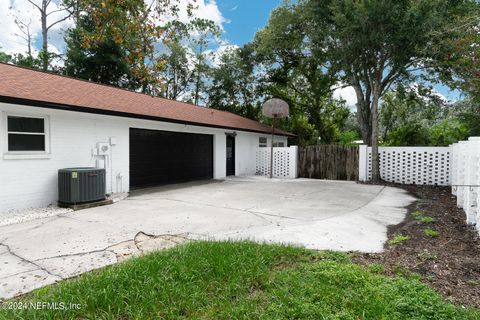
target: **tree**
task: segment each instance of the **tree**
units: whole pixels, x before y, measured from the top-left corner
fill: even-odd
[[[319,140],[326,143],[335,141],[338,126],[342,124],[348,116],[349,112],[345,105],[334,101],[332,97],[332,86],[337,82],[328,72],[329,61],[321,43],[314,41],[319,33],[323,33],[323,29],[318,27],[311,10],[304,10],[304,5],[293,5],[287,4],[274,10],[271,15],[268,25],[257,33],[253,43],[257,60],[261,65],[259,73],[262,77],[262,84],[266,96],[273,96],[281,98],[289,103],[291,110],[291,120],[289,129],[298,134],[301,143],[318,143]],[[298,127],[298,125],[305,125],[305,127]],[[312,124],[313,128],[306,124]]]
[[[78,0],[78,8],[79,14],[75,15],[77,26],[69,32],[67,39],[68,48],[67,57],[67,72],[79,75],[84,78],[139,90],[152,95],[161,95],[172,98],[178,98],[193,82],[190,70],[190,55],[184,44],[188,39],[199,38],[210,30],[212,22],[204,19],[192,18],[194,7],[188,2],[187,7],[188,22],[180,22],[178,18],[180,0],[159,0],[155,1],[133,0],[118,1],[114,0],[97,1],[93,0]],[[196,68],[192,68],[199,74],[195,78],[199,85],[202,73]],[[198,92],[195,96],[200,96],[200,84]]]
[[[7,63],[11,62],[12,58],[12,56],[8,54],[7,54],[4,52],[0,51],[0,62],[3,63]]]
[[[447,146],[456,142],[467,139],[468,135],[468,127],[459,119],[446,119],[430,128],[429,133],[429,137],[431,145],[440,146]]]
[[[167,22],[167,17],[172,17],[177,11],[176,0],[158,0],[147,3],[143,0],[127,0],[123,1],[109,0],[102,1],[90,0],[79,0],[78,10],[80,11],[79,18],[83,15],[89,16],[93,24],[92,28],[78,29],[78,35],[83,49],[87,50],[100,48],[106,46],[121,52],[117,66],[121,68],[121,64],[128,66],[128,73],[134,78],[142,92],[157,95],[160,90],[161,80],[156,75],[164,68],[164,62],[157,54],[156,46],[163,41],[168,41],[169,35],[165,26]]]
[[[452,27],[449,25],[436,31],[437,34],[448,34],[449,36],[442,44],[446,49],[446,54],[439,55],[438,59],[442,62],[440,73],[441,79],[452,87],[462,90],[464,93],[469,94],[471,98],[477,102],[480,102],[480,32],[479,28],[480,22],[480,8],[471,6],[469,14],[453,17]]]
[[[0,51],[0,63],[11,63],[16,65],[25,66],[23,67],[38,68],[40,65],[41,61],[37,58],[30,56],[26,56],[22,54],[14,54],[13,56],[4,52]]]
[[[32,43],[34,39],[33,35],[31,31],[31,24],[32,20],[30,18],[27,23],[22,21],[17,17],[16,16],[14,21],[18,28],[20,33],[18,33],[14,34],[18,37],[19,37],[25,41],[27,46],[27,56],[29,59],[33,59],[32,50]]]
[[[412,87],[398,87],[395,91],[385,94],[380,110],[380,131],[382,135],[381,141],[384,145],[401,146],[420,146],[430,145],[435,146],[448,145],[468,137],[470,130],[470,123],[465,119],[472,119],[471,114],[471,106],[467,101],[457,102],[453,104],[445,100],[429,87],[414,86]]]
[[[358,140],[359,136],[357,132],[352,130],[344,130],[340,132],[338,139],[338,144],[343,145],[350,146],[355,145],[354,141]]]
[[[102,41],[96,41],[90,45],[84,46],[85,35],[94,31],[95,26],[92,15],[82,15],[78,17],[76,26],[68,31],[65,38],[67,46],[64,73],[68,75],[105,84],[134,89],[138,89],[138,84],[130,71],[127,59],[128,53],[126,48],[120,44],[118,44],[111,38],[107,38]]]
[[[170,99],[178,99],[184,95],[193,82],[195,71],[194,67],[189,63],[192,59],[191,54],[187,48],[181,43],[181,40],[176,39],[166,44],[167,52],[161,55],[165,63],[164,69],[160,72],[164,79],[164,83],[161,88],[161,96]]]
[[[453,104],[451,113],[467,128],[467,132],[465,137],[476,136],[480,136],[480,106],[478,102],[478,97],[472,97],[457,102]]]
[[[56,8],[52,9],[55,3],[50,0],[43,0],[39,1],[31,0],[26,0],[30,3],[39,11],[40,15],[41,26],[42,42],[42,48],[40,53],[40,57],[42,62],[42,69],[46,71],[48,69],[52,55],[52,54],[48,52],[48,33],[52,27],[70,18],[72,14],[70,7],[64,6],[64,2],[60,2]],[[54,15],[59,13],[64,13],[63,17],[49,21],[49,18]]]
[[[251,45],[246,45],[241,48],[235,48],[229,49],[220,56],[218,66],[212,69],[210,76],[210,86],[206,89],[207,101],[207,106],[213,108],[232,112],[255,120],[259,119],[261,109],[260,104],[261,92],[259,92],[258,83],[255,74],[255,63],[253,55],[253,49]]]
[[[350,112],[347,118],[341,127],[339,125],[339,131],[336,143],[343,145],[356,145],[355,141],[361,140],[361,132],[358,123],[356,114],[354,112]]]
[[[190,38],[190,46],[195,53],[194,65],[195,65],[194,87],[193,94],[193,102],[196,106],[199,104],[201,97],[201,92],[205,90],[204,77],[210,70],[207,60],[207,55],[206,53],[211,41],[218,37],[220,33],[219,27],[209,20],[197,18],[191,22],[189,28],[194,34],[194,36]]]
[[[214,41],[220,34],[220,29],[213,21],[196,17],[194,8],[191,10],[189,20],[184,22],[176,20],[170,22],[164,27],[172,37],[167,41],[164,41],[165,48],[165,52],[160,55],[160,59],[164,62],[164,68],[158,72],[158,78],[162,79],[162,95],[171,99],[181,99],[191,102],[195,104],[199,104],[206,89],[206,83],[210,69],[209,59],[208,58],[210,42]]]
[[[445,28],[456,17],[466,13],[474,2],[470,1],[449,1],[433,0],[429,1],[387,0],[341,0],[335,1],[308,0],[299,2],[302,10],[311,11],[318,30],[323,30],[313,40],[328,53],[332,74],[336,74],[342,84],[354,87],[357,98],[357,114],[362,133],[362,137],[365,142],[372,145],[372,180],[376,182],[380,180],[378,147],[378,123],[379,105],[383,96],[398,83],[407,82],[436,70],[438,57],[442,55],[443,46],[439,45],[449,34],[445,33],[433,35],[436,30]]]
[[[395,91],[388,92],[384,95],[382,104],[380,108],[379,121],[379,129],[382,143],[389,145],[417,145],[423,141],[428,145],[428,138],[424,140],[413,138],[411,140],[398,138],[399,132],[409,132],[411,135],[428,137],[428,131],[430,127],[449,117],[450,104],[429,87],[418,85],[410,87],[398,86]],[[413,130],[418,130],[423,132],[417,134],[413,134]],[[418,141],[418,143],[408,142],[413,140]],[[392,138],[393,134],[397,138]]]
[[[42,62],[43,62],[40,57],[30,56],[28,53],[25,55],[21,53],[17,53],[16,55],[15,53],[11,61],[13,64],[30,68],[40,69],[42,66]],[[59,70],[58,69],[54,70],[54,71],[58,72]]]

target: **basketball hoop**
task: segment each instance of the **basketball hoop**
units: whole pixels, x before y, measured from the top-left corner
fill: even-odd
[[[284,118],[289,116],[289,108],[288,104],[284,101],[282,100],[277,98],[273,98],[265,102],[263,106],[263,113],[266,117],[273,118]]]
[[[284,101],[280,99],[276,98],[272,98],[263,104],[263,115],[269,118],[272,118],[272,125],[271,148],[270,162],[269,175],[271,179],[273,176],[273,147],[274,143],[275,123],[275,119],[280,118],[284,118],[289,116],[289,105]]]

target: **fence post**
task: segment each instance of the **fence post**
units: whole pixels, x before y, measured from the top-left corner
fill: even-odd
[[[476,187],[476,198],[474,199],[476,206],[474,213],[475,217],[474,218],[474,223],[476,224],[476,228],[479,234],[480,234],[480,187]],[[474,183],[476,186],[480,186],[480,150],[478,150],[476,161],[476,180],[475,178]],[[480,147],[480,142],[479,144],[479,149]]]
[[[480,148],[480,137],[470,137],[468,141],[467,154],[467,167],[465,175],[465,184],[468,186],[465,189],[464,208],[467,218],[467,223],[471,224],[475,224],[477,219],[477,203],[476,203],[478,191],[478,187],[476,187],[478,179],[477,178],[479,169],[478,167]]]
[[[368,179],[368,146],[364,144],[363,144],[359,146],[359,181],[366,182]]]
[[[451,158],[450,173],[450,177],[451,191],[453,195],[457,195],[457,188],[458,182],[457,184],[458,170],[458,143],[455,143],[451,145]]]
[[[290,168],[289,169],[290,178],[294,178],[294,179],[298,177],[298,161],[299,157],[298,150],[298,146],[290,146],[289,151],[290,154],[289,159],[290,159],[289,164]]]
[[[480,137],[475,137],[475,145],[476,143],[475,149],[476,153],[475,154],[473,167],[475,172],[475,176],[472,180],[472,183],[477,187],[474,187],[475,193],[473,200],[473,202],[475,205],[472,212],[473,218],[473,222],[476,226],[478,232],[480,235]]]
[[[464,203],[465,193],[465,184],[466,173],[468,162],[467,163],[468,149],[468,141],[460,141],[458,147],[458,161],[457,166],[458,170],[457,179],[457,207],[462,208]]]

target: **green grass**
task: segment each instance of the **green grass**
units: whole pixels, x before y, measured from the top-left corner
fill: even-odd
[[[437,258],[437,256],[435,254],[431,253],[427,250],[424,250],[424,251],[417,254],[418,257],[422,260],[436,260]]]
[[[393,238],[388,241],[389,244],[394,245],[398,244],[405,241],[409,240],[410,238],[409,236],[405,236],[400,234],[395,234]]]
[[[436,293],[413,277],[388,277],[378,274],[382,268],[376,265],[370,269],[351,263],[349,255],[332,252],[315,252],[298,248],[273,245],[260,245],[248,242],[196,242],[131,260],[83,275],[36,291],[18,301],[29,302],[45,301],[50,302],[81,303],[81,309],[68,311],[34,310],[0,311],[0,319],[214,319],[480,319],[480,314],[478,310],[460,308],[446,302]]]
[[[428,223],[432,223],[436,220],[433,218],[428,216],[424,216],[420,218],[419,221],[423,223],[430,224]]]
[[[423,230],[424,234],[431,237],[437,237],[439,236],[439,232],[432,229],[427,229]]]
[[[429,216],[425,215],[419,211],[417,210],[413,212],[412,211],[412,215],[414,219],[423,223],[427,224],[435,222],[435,219]]]

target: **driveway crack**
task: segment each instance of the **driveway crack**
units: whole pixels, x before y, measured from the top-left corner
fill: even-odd
[[[52,273],[52,272],[36,263],[21,256],[14,252],[10,247],[10,246],[4,243],[0,243],[0,245],[5,247],[10,255],[14,256],[21,260],[22,261],[33,265],[39,269],[54,277],[55,277],[59,278],[63,280],[64,278],[61,276],[57,274]]]
[[[58,218],[62,218],[69,219],[80,222],[95,223],[99,223],[102,221],[90,220],[85,220],[79,219],[71,216],[67,216],[64,214],[62,214],[57,216]]]
[[[84,252],[71,253],[42,258],[33,260],[35,262],[53,259],[61,258],[65,258],[78,256],[82,256],[95,253],[100,253],[109,252],[114,254],[116,253],[110,249],[124,243],[133,242],[138,250],[142,252],[144,251],[137,245],[141,242],[136,239],[139,234],[143,234],[149,237],[156,238],[168,236],[170,237],[172,236],[185,239],[186,240],[190,240],[188,236],[184,236],[181,234],[166,234],[154,235],[139,231],[132,239],[128,239],[108,246],[102,249],[93,250]],[[171,239],[169,240],[178,244],[181,243]]]
[[[37,270],[38,269],[33,269],[35,270],[30,270],[18,272],[13,274],[11,274],[7,276],[0,277],[0,280],[7,279],[12,277],[21,275],[27,273]]]
[[[252,214],[261,218],[271,223],[273,223],[273,222],[265,218],[260,216],[261,215],[275,217],[279,218],[296,220],[301,221],[310,221],[307,219],[301,219],[293,217],[286,216],[274,214],[270,214],[251,210],[252,208],[256,208],[256,206],[254,206],[250,208],[245,209],[233,208],[235,207],[218,206],[210,204],[203,203],[190,201],[179,200],[179,199],[164,198],[164,200],[179,202],[194,205],[201,205],[215,208],[220,209],[225,209],[247,213]]]
[[[104,249],[101,249],[84,252],[73,253],[69,254],[65,254],[54,256],[33,260],[34,262],[47,260],[59,258],[64,258],[68,257],[81,256],[94,253],[99,253],[109,251],[109,248],[115,245],[112,245]],[[119,243],[123,243],[125,241],[123,241]],[[130,241],[132,240],[127,240]]]

